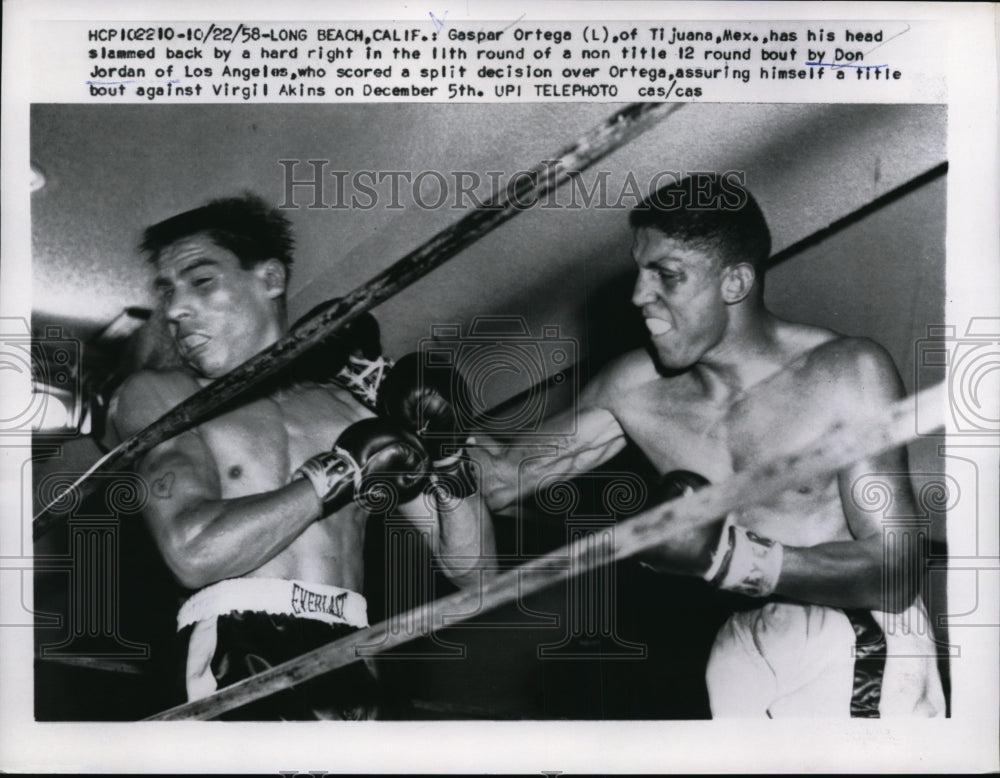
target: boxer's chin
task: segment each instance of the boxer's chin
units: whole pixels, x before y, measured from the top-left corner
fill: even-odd
[[[207,349],[203,349],[183,354],[182,358],[184,362],[189,368],[200,376],[209,379],[216,379],[230,371],[220,358],[216,357]]]
[[[693,366],[698,360],[698,353],[691,353],[675,341],[671,341],[668,334],[664,336],[651,336],[650,341],[657,360],[662,368],[671,371],[683,371]]]

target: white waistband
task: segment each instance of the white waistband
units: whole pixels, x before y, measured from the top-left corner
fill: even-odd
[[[217,616],[225,615],[235,611],[262,612],[275,615],[285,615],[322,621],[329,624],[344,624],[360,628],[368,626],[366,600],[361,594],[339,587],[296,580],[246,577],[220,581],[197,592],[182,605],[177,618],[177,629]]]

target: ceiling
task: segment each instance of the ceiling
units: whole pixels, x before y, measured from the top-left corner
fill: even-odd
[[[424,189],[415,195],[404,179],[394,204],[388,179],[378,186],[380,198],[373,208],[309,208],[313,194],[302,186],[294,191],[299,207],[285,210],[297,233],[297,255],[288,303],[292,321],[320,301],[348,292],[457,219],[465,212],[452,206],[456,175],[464,170],[481,178],[480,196],[489,191],[489,172],[506,177],[551,157],[618,108],[615,104],[551,104],[93,105],[34,105],[31,114],[31,159],[45,173],[46,185],[32,195],[33,306],[35,325],[59,322],[73,335],[86,340],[128,306],[150,306],[149,271],[135,248],[141,231],[147,225],[212,199],[250,189],[279,205],[285,198],[285,169],[278,160],[301,160],[294,173],[299,180],[312,176],[307,160],[326,160],[323,199],[327,206],[338,201],[333,171],[345,171],[348,182],[359,171],[423,173]],[[941,162],[945,157],[945,108],[907,105],[690,104],[598,164],[596,170],[606,171],[610,200],[626,186],[628,172],[644,187],[660,171],[743,171],[771,226],[777,252]],[[587,301],[627,293],[631,262],[627,210],[636,200],[625,196],[622,208],[536,208],[520,214],[378,309],[386,349],[392,356],[408,350],[437,323],[468,324],[479,315],[516,314],[537,334],[542,325],[559,324],[562,335],[577,337],[585,325]],[[437,198],[437,172],[443,175],[453,193],[444,207],[429,208]],[[583,181],[593,187],[593,170]]]

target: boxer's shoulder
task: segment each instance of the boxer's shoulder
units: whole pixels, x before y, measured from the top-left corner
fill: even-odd
[[[196,378],[190,371],[180,368],[168,369],[144,369],[136,372],[127,377],[119,388],[118,393],[124,393],[143,394],[148,392],[166,400],[182,400],[195,393],[200,387]]]
[[[831,336],[805,352],[793,376],[800,389],[807,389],[830,395],[839,398],[839,403],[850,404],[892,399],[900,395],[900,381],[898,372],[892,358],[884,347],[867,338],[845,336],[831,332]]]
[[[587,385],[587,391],[593,395],[609,399],[620,398],[650,383],[662,378],[653,359],[645,349],[638,349],[626,353],[616,358],[603,367]]]
[[[146,427],[174,407],[198,391],[200,387],[194,376],[188,371],[180,369],[150,370],[146,369],[132,374],[125,379],[112,396],[109,404],[108,415],[120,436],[128,436]]]

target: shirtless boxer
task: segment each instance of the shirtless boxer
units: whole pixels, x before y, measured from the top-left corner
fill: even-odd
[[[171,571],[183,587],[198,591],[181,607],[177,624],[186,647],[183,669],[188,699],[196,699],[367,625],[362,553],[367,515],[361,504],[369,477],[388,478],[398,491],[401,513],[426,521],[433,513],[431,544],[449,578],[458,585],[478,583],[481,555],[493,553],[492,528],[469,497],[475,485],[444,506],[420,496],[429,476],[427,454],[417,437],[376,416],[349,393],[331,382],[318,380],[315,360],[304,371],[296,369],[207,422],[152,449],[137,468],[152,487],[145,515],[152,535]],[[137,432],[189,396],[279,339],[286,332],[285,293],[292,259],[290,226],[284,216],[250,195],[212,202],[146,229],[143,246],[156,270],[155,285],[167,325],[184,365],[178,369],[137,372],[122,385],[113,404],[113,423],[121,438]],[[376,688],[369,666],[358,662],[232,712],[231,718],[252,719],[372,718],[375,714]],[[323,365],[331,379],[343,365]]]
[[[849,420],[863,409],[878,408],[903,395],[900,379],[888,353],[871,341],[777,318],[763,304],[763,274],[770,252],[770,234],[760,209],[748,192],[742,204],[730,188],[686,180],[663,187],[632,212],[633,256],[639,271],[631,302],[643,312],[653,348],[627,353],[603,369],[580,393],[573,437],[552,438],[561,453],[521,463],[516,450],[479,437],[484,484],[491,511],[501,513],[549,473],[583,473],[612,458],[631,440],[642,450],[675,494],[800,448],[836,420]],[[916,545],[885,545],[880,514],[866,511],[851,495],[853,484],[867,474],[907,472],[905,449],[898,449],[801,486],[768,504],[749,507],[690,531],[679,528],[646,561],[665,572],[703,576],[716,586],[761,598],[761,607],[733,614],[718,633],[709,660],[707,679],[712,716],[834,716],[943,715],[945,706],[931,637],[888,627],[889,613],[905,612],[911,624],[927,619],[917,589]],[[913,515],[911,490],[897,479],[888,479],[899,515]],[[883,580],[905,579],[908,585],[883,592]],[[570,429],[566,418],[553,417],[550,429]],[[879,651],[882,629],[888,649]]]

